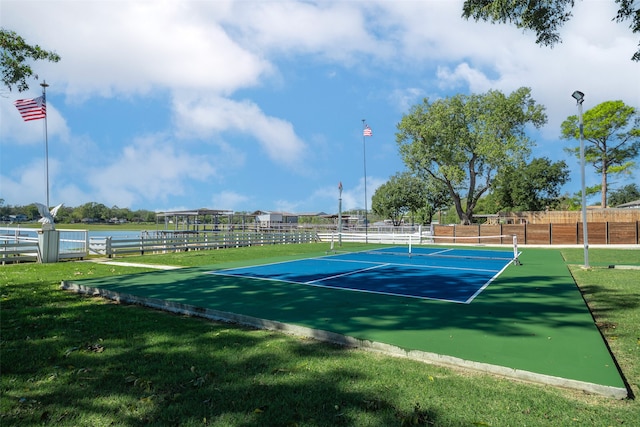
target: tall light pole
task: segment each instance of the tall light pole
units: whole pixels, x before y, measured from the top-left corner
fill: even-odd
[[[584,268],[589,268],[588,251],[588,242],[587,224],[586,203],[585,176],[585,163],[584,140],[584,136],[583,113],[582,106],[584,99],[584,94],[580,91],[574,91],[572,97],[577,101],[579,122],[580,144],[581,177],[582,211],[583,234],[584,250]]]
[[[368,208],[367,204],[367,186],[366,163],[366,151],[365,136],[371,136],[370,130],[366,124],[366,120],[362,118],[363,128],[363,157],[364,179],[364,191],[365,201],[364,199],[365,207],[365,243],[368,243],[368,221],[367,212]]]

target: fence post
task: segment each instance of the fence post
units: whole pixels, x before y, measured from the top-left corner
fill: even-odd
[[[87,258],[90,254],[90,239],[88,230],[84,230],[85,242],[85,249],[84,253]]]

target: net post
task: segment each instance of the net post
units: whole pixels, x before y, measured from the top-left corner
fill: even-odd
[[[514,234],[513,237],[513,245],[514,257],[514,261],[515,265],[521,265],[518,256],[518,250],[517,235]]]
[[[330,252],[334,252],[334,241],[335,233],[332,233],[331,235]]]
[[[408,249],[409,257],[411,257],[412,253],[412,237],[413,236],[409,235],[408,244]]]

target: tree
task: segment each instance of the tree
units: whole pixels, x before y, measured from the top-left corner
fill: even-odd
[[[625,186],[618,190],[613,191],[609,199],[611,205],[616,206],[638,200],[640,200],[640,189],[637,184],[633,183]]]
[[[35,204],[32,204],[22,207],[22,212],[26,215],[29,220],[36,220],[40,218],[40,214],[36,205]]]
[[[389,181],[377,188],[372,198],[372,210],[375,214],[392,220],[394,226],[399,226],[404,216],[409,212],[415,213],[417,210],[425,205],[426,196],[425,187],[422,181],[416,177],[406,172],[394,175]]]
[[[601,207],[607,207],[608,176],[612,174],[630,173],[635,166],[633,159],[637,157],[640,150],[640,116],[635,109],[619,101],[606,101],[585,112],[583,116],[583,131],[585,140],[592,144],[585,147],[585,162],[592,164],[602,177],[601,186]],[[561,125],[562,138],[579,140],[580,136],[577,116],[569,116]],[[580,158],[580,145],[566,149]]]
[[[531,97],[529,88],[521,88],[506,96],[498,91],[490,91],[484,94],[460,95],[438,100],[432,103],[427,99],[412,108],[409,114],[404,116],[397,126],[399,131],[396,136],[402,158],[409,170],[419,175],[428,175],[448,188],[461,224],[470,224],[476,204],[481,196],[490,189],[493,179],[498,168],[510,165],[516,165],[527,157],[533,144],[524,131],[528,123],[540,128],[546,121],[543,106],[537,105]]]
[[[58,211],[54,221],[57,223],[71,223],[73,218],[72,219],[72,214],[74,209],[71,207],[62,206]]]
[[[576,0],[552,0],[542,1],[520,0],[465,0],[463,7],[463,17],[467,19],[472,18],[477,21],[481,20],[496,23],[510,23],[525,30],[533,30],[536,34],[536,44],[552,47],[561,41],[559,30],[572,16],[571,10]],[[626,21],[632,21],[629,25],[633,33],[640,33],[640,8],[634,7],[635,0],[614,0],[618,7],[618,11],[614,19],[619,23]],[[633,55],[631,59],[635,61],[640,61],[640,43],[639,48]]]
[[[95,202],[88,202],[78,208],[81,213],[82,218],[91,220],[106,221],[109,217],[108,213],[108,208],[104,204],[100,204]]]
[[[134,217],[138,219],[138,221],[152,223],[156,221],[157,217],[156,213],[154,211],[142,210],[136,210],[135,213]]]
[[[496,176],[493,192],[494,200],[500,210],[523,211],[539,211],[547,209],[555,209],[560,203],[560,189],[569,179],[569,170],[567,165],[564,161],[552,162],[547,158],[535,158],[531,162],[515,166],[511,165],[501,169]]]
[[[5,200],[2,198],[0,198],[0,221],[4,220],[3,219],[3,218],[8,217],[11,213],[11,206],[5,204]]]
[[[447,207],[451,204],[452,200],[448,189],[444,183],[435,179],[430,175],[426,174],[425,176],[421,177],[425,183],[426,199],[426,203],[423,208],[419,209],[418,212],[421,224],[430,224],[433,219],[433,215],[437,212]]]
[[[53,52],[46,51],[37,45],[32,46],[26,43],[24,39],[14,32],[0,27],[0,46],[2,50],[0,61],[0,66],[2,73],[2,83],[11,91],[14,85],[20,93],[30,88],[26,80],[34,75],[37,80],[38,76],[34,74],[28,60],[45,60],[53,62],[59,62],[60,56]]]

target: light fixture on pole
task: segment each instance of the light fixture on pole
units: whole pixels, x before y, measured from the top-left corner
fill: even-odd
[[[571,96],[577,101],[578,111],[580,142],[580,151],[581,173],[581,195],[583,232],[584,252],[584,268],[589,268],[588,251],[588,241],[587,224],[586,203],[585,176],[585,162],[584,139],[583,113],[582,106],[584,99],[584,93],[575,90]]]

